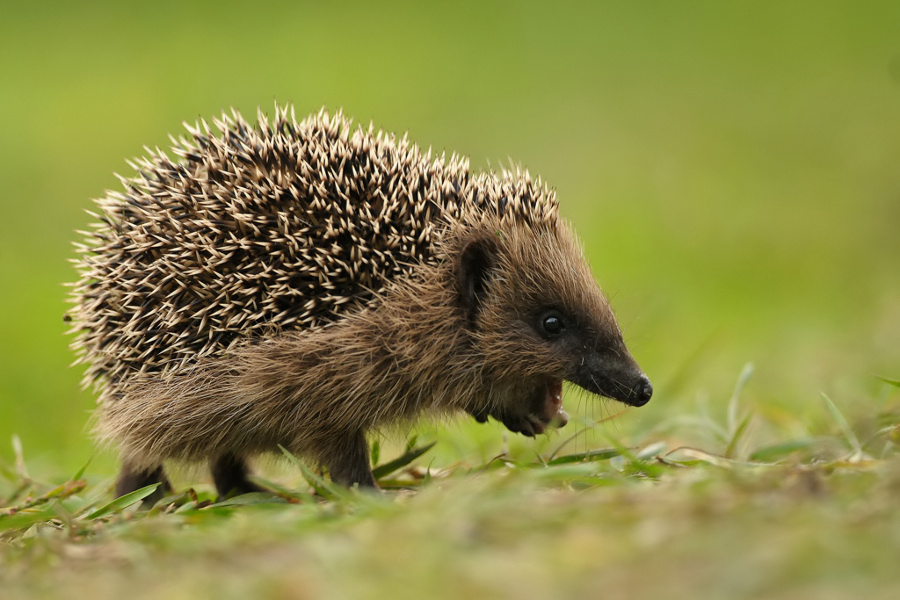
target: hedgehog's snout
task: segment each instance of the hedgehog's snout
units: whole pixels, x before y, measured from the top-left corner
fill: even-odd
[[[642,406],[648,402],[651,398],[653,393],[653,387],[646,375],[642,375],[640,379],[631,390],[631,394],[632,402],[628,402],[633,406]]]
[[[637,407],[645,405],[652,397],[653,387],[648,378],[630,355],[624,349],[614,354],[590,352],[583,358],[570,380],[587,391]]]
[[[595,388],[591,390],[602,396],[620,401],[630,406],[640,407],[646,404],[652,398],[653,387],[646,375],[638,371],[636,375],[623,373],[594,375],[591,382],[595,383]],[[636,377],[636,383],[630,384],[631,377]]]

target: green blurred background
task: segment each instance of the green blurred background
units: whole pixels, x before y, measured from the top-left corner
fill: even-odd
[[[421,145],[468,155],[477,171],[513,158],[557,188],[564,214],[575,222],[599,281],[611,298],[632,350],[657,386],[653,403],[616,421],[616,432],[626,438],[647,433],[707,398],[712,411],[721,412],[743,364],[756,363],[747,402],[798,421],[819,418],[821,390],[851,413],[877,410],[878,375],[900,376],[900,2],[715,2],[539,2],[391,3],[353,2],[215,3],[6,3],[0,10],[0,186],[0,459],[12,460],[10,437],[19,434],[32,469],[65,477],[93,453],[86,427],[94,397],[80,390],[62,319],[75,229],[86,227],[91,200],[118,185],[113,173],[130,173],[124,159],[142,155],[144,145],[165,147],[184,121],[213,116],[232,106],[252,117],[258,105],[271,113],[275,101],[293,103],[299,116],[326,106],[390,131],[406,132]],[[467,440],[499,435],[461,419],[443,432],[464,459]],[[597,418],[617,409],[571,396],[576,409]],[[114,458],[102,454],[93,468],[111,471]]]

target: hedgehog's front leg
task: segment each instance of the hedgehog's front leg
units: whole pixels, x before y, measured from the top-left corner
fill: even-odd
[[[371,470],[369,460],[369,448],[362,430],[348,434],[334,437],[334,442],[326,451],[323,462],[328,469],[332,480],[337,483],[351,488],[355,483],[361,488],[374,488],[378,487]]]
[[[232,495],[236,495],[253,492],[265,491],[248,480],[249,471],[244,460],[232,454],[228,453],[218,457],[211,462],[211,471],[220,500]]]
[[[164,496],[173,492],[173,488],[164,471],[162,465],[148,468],[139,468],[126,461],[122,465],[116,484],[116,496],[119,497],[142,488],[157,483],[161,485],[151,494],[143,499],[142,506],[149,508]]]

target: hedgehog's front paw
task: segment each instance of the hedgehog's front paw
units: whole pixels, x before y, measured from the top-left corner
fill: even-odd
[[[562,406],[562,379],[551,379],[537,386],[521,406],[522,411],[514,410],[501,411],[491,415],[502,423],[511,431],[533,437],[544,432],[551,425],[562,427],[568,423],[568,416]]]
[[[536,415],[530,414],[513,417],[507,417],[499,419],[510,431],[523,434],[530,437],[534,437],[542,433],[546,430],[548,423],[544,422]]]

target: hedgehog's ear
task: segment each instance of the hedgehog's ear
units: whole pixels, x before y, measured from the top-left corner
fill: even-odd
[[[475,327],[477,318],[493,263],[495,248],[493,240],[484,237],[474,239],[466,243],[460,254],[457,269],[457,276],[460,295],[460,300],[470,326]]]

